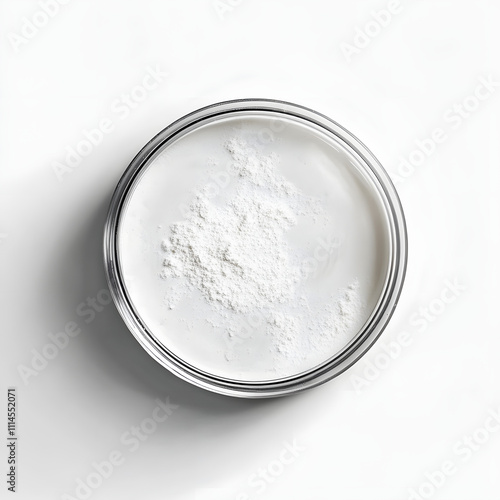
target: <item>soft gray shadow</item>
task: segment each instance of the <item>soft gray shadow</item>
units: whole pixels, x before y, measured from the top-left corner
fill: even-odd
[[[292,436],[295,432],[294,426],[299,421],[311,418],[311,399],[319,399],[308,392],[294,397],[256,400],[242,399],[219,395],[196,387],[180,379],[161,366],[146,353],[127,328],[114,305],[110,303],[99,315],[99,319],[85,330],[78,342],[78,347],[88,359],[89,377],[94,373],[104,375],[120,393],[138,393],[150,395],[151,399],[168,397],[179,406],[178,415],[167,425],[159,427],[154,437],[155,444],[161,447],[161,458],[163,465],[179,472],[171,482],[170,491],[177,498],[192,494],[189,477],[183,476],[184,469],[197,477],[205,477],[209,472],[212,480],[224,481],[224,472],[215,461],[211,462],[197,457],[206,457],[207,450],[222,448],[230,450],[251,446],[257,450],[265,445],[264,440],[269,440],[269,432],[275,432],[277,436]],[[61,281],[52,287],[61,294],[61,306],[73,312],[75,305],[88,297],[93,297],[101,288],[107,288],[103,259],[103,230],[112,190],[105,194],[95,198],[87,213],[79,216],[81,224],[74,233],[54,264],[58,268],[51,274]],[[254,465],[244,463],[252,458],[239,457],[243,470]],[[73,270],[71,275],[65,274],[65,270]]]

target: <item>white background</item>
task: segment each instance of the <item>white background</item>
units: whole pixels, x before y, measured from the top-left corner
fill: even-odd
[[[350,58],[342,50],[373,17],[372,11],[387,9],[388,1],[300,1],[228,0],[217,7],[212,0],[71,0],[41,27],[27,28],[25,18],[44,24],[38,1],[0,0],[0,138],[1,203],[0,226],[2,356],[1,436],[6,434],[6,388],[18,387],[18,499],[78,498],[75,488],[93,472],[92,463],[106,461],[115,449],[123,460],[91,495],[91,499],[190,499],[194,500],[287,499],[391,500],[409,498],[412,487],[422,498],[491,500],[500,498],[500,433],[487,415],[500,409],[498,291],[499,228],[500,86],[479,102],[472,97],[482,78],[500,82],[500,6],[496,0],[405,0],[386,26]],[[102,258],[102,234],[108,202],[118,179],[136,152],[156,133],[181,115],[213,102],[242,97],[266,97],[292,101],[320,111],[345,126],[367,144],[395,178],[408,220],[410,256],[406,283],[396,314],[375,347],[351,370],[323,386],[294,397],[261,401],[238,400],[211,394],[182,382],[151,360],[127,330],[113,305],[108,305],[88,324],[76,309],[106,287]],[[75,168],[58,179],[52,167],[106,117],[114,128]],[[32,357],[72,320],[82,329],[43,369],[23,380],[18,370],[31,367]],[[152,415],[159,397],[179,406],[134,452],[121,441],[123,435]],[[421,163],[398,180],[401,160],[417,148],[416,141],[430,138],[437,127],[447,136]],[[127,113],[115,103],[142,81],[149,68],[160,68],[163,80]],[[300,450],[285,466],[277,462],[285,444],[294,442]],[[448,305],[439,299],[448,279],[460,286]],[[7,451],[2,440],[2,498],[10,498],[5,480]],[[453,106],[465,100],[472,112],[458,121]],[[453,474],[427,479],[447,461],[452,463]],[[272,480],[254,486],[259,469]],[[409,340],[405,347],[394,347],[404,331]],[[392,347],[394,360],[381,353]],[[420,309],[432,306],[432,316]],[[475,435],[468,446],[461,440]]]

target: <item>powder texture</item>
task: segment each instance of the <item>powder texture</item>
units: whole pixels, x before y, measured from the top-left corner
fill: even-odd
[[[249,145],[241,138],[231,138],[224,146],[231,159],[229,170],[218,174],[219,188],[214,194],[213,183],[207,183],[195,192],[184,220],[171,224],[168,237],[161,244],[164,257],[161,274],[164,279],[173,280],[180,291],[167,294],[167,306],[173,309],[184,292],[196,290],[210,306],[213,313],[207,320],[215,327],[223,327],[228,338],[247,338],[259,333],[266,336],[270,350],[279,362],[298,363],[315,351],[321,357],[346,335],[358,319],[361,306],[358,296],[358,284],[356,280],[335,298],[331,297],[319,307],[313,303],[311,295],[304,292],[307,278],[301,270],[302,257],[290,244],[289,234],[304,216],[315,217],[322,211],[316,200],[308,198],[278,171],[279,159],[275,154],[265,155]],[[237,357],[239,343],[233,349],[229,343],[225,356],[229,361]],[[253,317],[249,328],[248,317]]]
[[[299,267],[292,262],[291,251],[284,235],[297,221],[297,212],[286,199],[298,194],[296,189],[276,172],[274,165],[276,158],[257,156],[255,152],[251,152],[240,142],[233,140],[226,145],[234,160],[233,164],[238,180],[237,188],[231,198],[222,207],[212,203],[207,188],[200,189],[191,204],[185,220],[170,226],[170,238],[161,244],[166,254],[163,273],[165,277],[186,277],[192,287],[197,288],[209,303],[217,303],[235,312],[245,313],[254,308],[262,308],[277,302],[283,303],[290,299],[299,280]]]

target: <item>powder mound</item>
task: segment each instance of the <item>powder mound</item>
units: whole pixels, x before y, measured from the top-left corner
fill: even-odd
[[[227,141],[226,148],[233,160],[231,168],[237,182],[234,191],[225,204],[219,205],[212,201],[210,192],[206,185],[197,191],[184,220],[170,226],[170,237],[162,242],[162,248],[166,254],[162,276],[166,278],[185,277],[193,287],[199,290],[209,303],[218,304],[234,312],[243,313],[270,306],[275,303],[284,303],[292,298],[300,277],[300,269],[285,238],[285,233],[297,224],[297,216],[304,211],[290,202],[290,197],[299,195],[299,191],[276,170],[277,155],[260,155],[239,138]]]
[[[163,241],[162,245],[165,255],[163,277],[185,277],[193,287],[197,288],[208,302],[217,303],[235,312],[244,313],[252,309],[266,307],[276,302],[283,303],[290,299],[299,280],[299,267],[293,265],[287,243],[284,238],[284,232],[295,223],[294,215],[284,207],[277,207],[266,201],[237,195],[230,204],[223,207],[215,206],[204,194],[199,194],[192,204],[186,220],[172,225],[169,239]]]

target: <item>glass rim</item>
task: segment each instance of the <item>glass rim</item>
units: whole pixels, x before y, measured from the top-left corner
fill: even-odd
[[[221,394],[246,398],[259,398],[289,395],[321,384],[341,374],[361,358],[372,346],[386,327],[399,300],[406,272],[408,253],[408,243],[405,217],[399,196],[388,174],[374,155],[359,139],[342,126],[325,115],[303,106],[280,100],[257,98],[249,98],[219,102],[199,109],[185,115],[164,128],[146,144],[132,160],[118,182],[111,199],[104,229],[104,257],[107,282],[114,302],[125,323],[138,342],[157,362],[182,379],[202,388]],[[277,379],[250,382],[216,376],[193,366],[163,346],[147,328],[129,299],[119,265],[118,228],[123,207],[136,179],[152,158],[182,133],[199,125],[225,117],[253,111],[273,113],[314,125],[341,144],[366,168],[381,195],[388,224],[390,251],[386,280],[377,304],[364,325],[350,342],[324,362],[308,370],[295,375]]]

